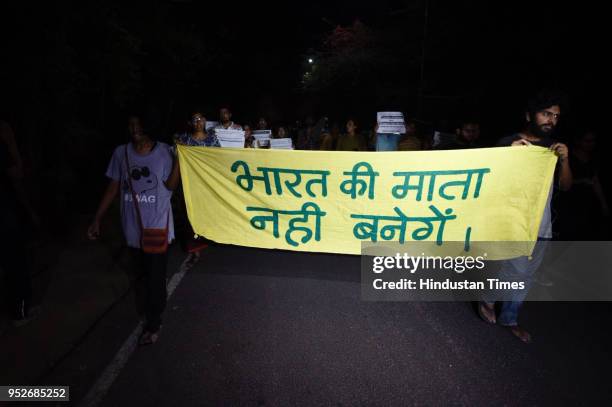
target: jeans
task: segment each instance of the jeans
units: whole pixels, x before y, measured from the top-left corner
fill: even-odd
[[[383,133],[377,134],[376,141],[376,151],[398,151],[398,146],[401,136],[400,134],[392,133]]]
[[[549,241],[548,239],[539,239],[536,243],[530,260],[527,256],[524,256],[502,261],[499,273],[499,279],[503,281],[509,281],[524,282],[525,286],[525,290],[510,290],[511,300],[507,301],[501,301],[501,310],[498,319],[498,324],[506,326],[514,326],[518,325],[518,318],[519,310],[533,282],[534,275],[542,263]],[[489,298],[484,301],[489,304],[495,303]]]

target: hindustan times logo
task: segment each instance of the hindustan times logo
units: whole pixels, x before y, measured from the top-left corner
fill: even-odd
[[[394,269],[407,270],[411,273],[414,273],[421,269],[453,270],[457,273],[462,273],[467,270],[482,270],[485,266],[485,260],[487,253],[477,257],[469,256],[460,256],[456,257],[448,256],[425,256],[424,253],[420,256],[411,256],[406,253],[402,254],[398,253],[394,256],[377,256],[373,258],[373,272],[378,274],[388,269]]]

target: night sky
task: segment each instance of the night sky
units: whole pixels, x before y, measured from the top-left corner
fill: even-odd
[[[559,88],[569,94],[572,108],[560,129],[565,138],[575,129],[592,126],[601,130],[603,107],[598,100],[603,76],[603,12],[584,3],[545,3],[538,5],[516,2],[444,2],[439,0],[322,1],[237,4],[239,3],[177,0],[152,2],[106,1],[34,5],[26,3],[4,5],[3,20],[2,114],[29,139],[44,133],[59,136],[77,127],[97,135],[113,133],[118,136],[102,137],[109,147],[122,139],[125,114],[131,111],[143,112],[159,138],[167,138],[182,125],[193,106],[202,106],[214,120],[221,105],[230,105],[238,122],[251,122],[264,115],[273,123],[291,123],[308,115],[326,115],[339,122],[348,116],[357,116],[370,125],[379,109],[397,109],[432,125],[469,116],[482,120],[484,137],[493,140],[518,128],[527,96],[542,88]],[[356,46],[340,64],[320,57],[345,52],[341,47],[330,51],[328,41],[337,27],[351,28],[359,20],[372,40],[365,51]],[[306,90],[302,84],[303,75],[313,68],[305,61],[314,55],[318,71],[329,74]],[[28,119],[36,111],[36,124]]]

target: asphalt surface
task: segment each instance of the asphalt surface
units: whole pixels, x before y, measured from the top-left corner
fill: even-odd
[[[185,276],[168,305],[160,340],[155,345],[138,349],[118,376],[101,405],[108,406],[170,406],[243,405],[249,406],[478,405],[598,405],[612,401],[612,392],[609,386],[612,337],[607,329],[612,308],[611,303],[529,303],[522,309],[521,320],[535,338],[532,344],[524,345],[503,328],[486,324],[479,319],[470,303],[365,302],[360,299],[360,257],[261,250],[228,246],[213,246],[206,250],[199,264]]]

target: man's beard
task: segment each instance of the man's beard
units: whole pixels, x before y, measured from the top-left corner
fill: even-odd
[[[530,133],[540,138],[549,137],[553,135],[555,131],[555,126],[553,125],[549,125],[550,129],[548,130],[544,129],[542,125],[538,125],[534,122],[530,122],[529,125],[529,129]]]

